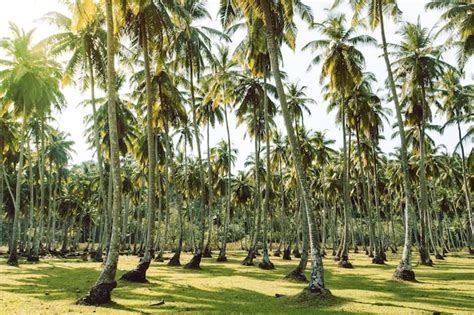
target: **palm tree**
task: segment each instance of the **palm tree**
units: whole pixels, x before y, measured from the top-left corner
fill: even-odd
[[[125,12],[125,32],[131,37],[132,41],[136,44],[143,54],[145,79],[146,107],[146,125],[147,141],[148,161],[147,228],[144,257],[135,269],[123,275],[122,279],[134,282],[146,282],[146,272],[150,264],[152,257],[152,245],[154,226],[155,196],[155,171],[156,166],[155,153],[155,138],[152,124],[153,114],[154,95],[152,89],[152,78],[150,56],[151,53],[149,47],[150,43],[157,43],[162,46],[164,35],[167,30],[171,28],[172,23],[167,10],[168,2],[156,1],[135,1],[122,8]],[[157,47],[159,55],[161,47]]]
[[[117,285],[115,278],[119,256],[120,228],[120,216],[122,204],[121,194],[120,164],[117,121],[115,82],[115,69],[114,62],[115,56],[113,7],[112,0],[106,0],[105,3],[107,34],[107,86],[108,108],[108,117],[110,137],[111,170],[112,182],[112,231],[110,239],[110,245],[106,261],[103,269],[97,281],[86,296],[79,300],[78,303],[88,305],[93,305],[109,303],[111,299],[111,292]]]
[[[95,92],[96,82],[97,77],[102,86],[105,80],[106,31],[102,27],[104,21],[103,16],[94,11],[89,13],[86,17],[86,12],[79,10],[75,10],[75,6],[71,3],[68,3],[69,10],[75,14],[72,19],[58,12],[49,12],[43,19],[59,28],[62,32],[50,36],[45,40],[51,47],[52,52],[56,56],[62,55],[66,53],[72,53],[66,65],[63,80],[64,84],[69,84],[77,74],[82,84],[81,89],[85,89],[89,88],[91,95],[90,104],[92,108],[93,126],[93,143],[95,147],[99,172],[99,197],[97,201],[97,208],[99,213],[106,212],[107,200],[105,189],[104,168],[103,157],[100,147],[100,134]],[[100,249],[94,258],[102,262],[102,250]]]
[[[420,221],[421,225],[420,252],[420,263],[427,265],[432,264],[426,242],[427,231],[426,231],[428,211],[428,196],[425,165],[426,161],[425,140],[425,127],[431,116],[431,114],[427,100],[427,92],[434,87],[434,80],[442,77],[444,70],[449,66],[440,59],[442,48],[433,46],[433,40],[431,35],[427,29],[422,27],[419,20],[416,24],[412,23],[405,23],[400,31],[402,38],[401,44],[392,44],[394,49],[393,54],[396,59],[394,62],[396,79],[402,82],[402,90],[406,92],[403,96],[405,101],[411,105],[411,109],[407,109],[407,116],[406,123],[417,126],[419,133],[419,151],[420,155],[419,166],[420,194]]]
[[[178,4],[180,8],[180,10],[176,17],[177,22],[175,35],[169,48],[173,53],[176,58],[175,63],[176,67],[181,66],[186,71],[189,76],[189,81],[191,96],[191,104],[192,120],[198,156],[198,164],[200,177],[201,201],[200,221],[201,233],[200,243],[191,261],[184,268],[199,269],[200,264],[204,248],[205,218],[206,209],[205,198],[205,187],[204,172],[202,164],[201,147],[201,142],[197,118],[197,109],[195,91],[195,78],[199,79],[204,67],[204,59],[211,60],[213,57],[210,47],[211,47],[210,35],[223,35],[212,28],[196,26],[193,23],[197,20],[208,17],[209,15],[202,1],[180,0]]]
[[[474,4],[472,1],[458,0],[434,0],[436,1],[431,1],[424,6],[428,9],[441,10],[441,9],[445,10],[441,16],[441,20],[446,21],[446,24],[441,27],[440,32],[449,33],[447,34],[452,35],[454,31],[455,36],[450,38],[449,41],[455,40],[455,43],[458,48],[457,52],[458,62],[462,70],[466,62],[474,53],[474,32],[473,28],[474,24]]]
[[[354,10],[353,22],[357,24],[361,22],[359,18],[362,11],[366,10],[371,29],[380,28],[384,61],[386,66],[391,99],[392,98],[395,106],[398,129],[398,133],[400,138],[400,156],[401,168],[403,175],[403,182],[405,199],[404,218],[404,242],[402,258],[394,274],[394,278],[400,280],[411,281],[415,281],[415,275],[412,269],[411,254],[411,249],[412,245],[411,236],[412,230],[411,217],[413,206],[412,202],[413,196],[408,165],[408,157],[407,153],[405,132],[403,126],[402,108],[398,96],[387,46],[384,16],[388,15],[396,20],[401,13],[397,5],[397,0],[351,0],[351,4]]]
[[[18,125],[13,118],[10,112],[5,111],[0,116],[0,245],[3,245],[3,219],[5,207],[4,195],[5,187],[6,173],[4,160],[7,153],[15,151],[14,145],[17,141],[18,133]]]
[[[252,24],[263,20],[266,33],[266,43],[271,63],[271,68],[275,82],[289,140],[293,159],[297,172],[297,176],[301,190],[304,207],[304,211],[307,218],[310,240],[313,266],[311,278],[308,289],[309,292],[319,294],[329,292],[324,286],[323,266],[320,252],[318,234],[315,230],[313,214],[312,213],[312,203],[306,188],[306,175],[303,169],[299,150],[287,103],[286,97],[279,68],[279,45],[283,39],[293,50],[295,46],[296,29],[293,21],[295,12],[302,16],[306,21],[312,22],[312,16],[309,8],[299,0],[285,1],[277,1],[271,2],[267,0],[251,1],[247,0],[243,1],[233,1],[221,1],[221,8],[220,12],[227,12],[230,16],[229,23],[238,16],[243,16]]]
[[[237,77],[238,73],[235,69],[237,65],[236,61],[230,58],[229,49],[223,45],[218,47],[218,54],[213,60],[213,72],[209,79],[210,79],[209,88],[206,96],[205,101],[213,100],[213,106],[223,106],[225,126],[226,125],[228,157],[232,156],[233,149],[232,148],[231,139],[228,116],[228,110],[230,99],[232,96],[230,92],[233,86],[233,79]],[[230,159],[227,168],[226,209],[224,219],[224,230],[222,236],[222,242],[220,252],[217,261],[219,262],[223,262],[227,261],[226,255],[227,233],[230,215],[231,199],[231,181],[232,167],[231,160]]]
[[[20,134],[20,156],[18,164],[17,179],[15,194],[15,208],[8,264],[13,265],[18,265],[17,254],[17,231],[18,221],[21,209],[21,188],[25,147],[28,120],[33,112],[43,116],[51,110],[52,105],[60,105],[64,103],[64,98],[60,90],[60,66],[48,57],[48,52],[43,45],[39,44],[32,46],[32,39],[33,31],[26,32],[15,25],[10,23],[10,29],[13,34],[12,38],[5,38],[0,41],[0,46],[6,52],[7,58],[0,60],[0,64],[6,68],[0,72],[0,93],[4,94],[3,98],[6,103],[12,103],[14,107],[13,114],[22,118],[22,124]]]
[[[471,233],[470,240],[470,251],[474,252],[474,227],[469,187],[467,180],[466,162],[465,159],[466,158],[461,129],[461,123],[465,122],[469,123],[472,119],[472,100],[474,93],[474,85],[462,85],[460,74],[454,70],[448,70],[438,84],[437,91],[442,98],[439,107],[440,112],[445,113],[447,117],[447,121],[442,130],[446,127],[455,124],[457,128],[458,136],[458,145],[461,151],[461,164],[463,185],[463,190],[468,214]]]
[[[340,15],[328,18],[324,23],[314,25],[325,37],[324,39],[311,41],[302,49],[323,50],[323,52],[315,57],[312,61],[312,65],[322,63],[322,67],[320,79],[321,82],[328,78],[328,92],[326,97],[331,99],[331,103],[330,108],[336,105],[340,109],[338,119],[342,125],[343,137],[343,189],[344,211],[344,226],[343,245],[340,260],[340,266],[346,268],[352,268],[348,258],[349,232],[350,217],[352,212],[350,196],[349,177],[349,163],[346,131],[348,124],[347,116],[348,106],[347,101],[354,90],[361,82],[363,75],[362,71],[365,61],[363,55],[355,46],[362,43],[371,44],[375,44],[375,39],[367,35],[355,35],[356,29],[352,27],[345,29],[345,15]]]

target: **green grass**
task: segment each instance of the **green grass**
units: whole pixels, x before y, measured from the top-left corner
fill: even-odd
[[[34,314],[95,313],[100,314],[149,313],[179,311],[210,313],[376,313],[396,314],[407,313],[474,313],[474,256],[462,253],[452,254],[444,261],[436,261],[434,267],[415,267],[418,283],[401,283],[392,281],[391,277],[399,257],[391,254],[386,266],[372,265],[364,254],[351,254],[351,260],[355,267],[351,270],[338,268],[335,262],[329,258],[325,259],[326,283],[334,297],[326,301],[315,301],[311,303],[302,303],[294,299],[273,297],[277,293],[291,296],[300,292],[306,285],[286,281],[282,278],[297,264],[297,259],[287,262],[272,256],[276,269],[272,271],[265,271],[255,267],[246,267],[239,265],[244,253],[232,252],[228,263],[216,263],[214,259],[204,259],[201,271],[194,271],[168,267],[162,263],[153,263],[148,273],[150,284],[135,284],[119,281],[119,287],[113,291],[113,304],[100,307],[77,306],[73,303],[79,297],[84,295],[97,278],[101,268],[101,263],[73,260],[45,259],[37,264],[29,264],[22,260],[20,268],[6,266],[4,257],[0,259],[0,314]],[[137,263],[137,257],[122,256],[119,263],[118,277]],[[159,306],[149,306],[164,298],[166,304]],[[181,262],[186,262],[190,256],[184,255]]]

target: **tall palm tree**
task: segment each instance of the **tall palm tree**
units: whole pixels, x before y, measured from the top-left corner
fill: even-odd
[[[400,280],[411,281],[415,281],[415,274],[412,267],[411,254],[412,240],[411,242],[412,226],[411,215],[413,211],[413,196],[409,171],[406,139],[403,124],[402,109],[397,92],[396,85],[389,56],[385,28],[385,15],[397,20],[401,13],[397,5],[397,0],[351,0],[351,4],[354,10],[353,22],[356,24],[360,23],[360,14],[365,10],[367,14],[369,26],[373,29],[379,27],[381,34],[383,54],[387,72],[388,81],[390,92],[395,108],[398,128],[398,132],[400,139],[400,156],[401,168],[403,175],[403,183],[405,199],[404,218],[404,241],[403,252],[400,263],[397,267],[393,277]]]
[[[143,64],[145,77],[146,109],[146,126],[148,159],[147,208],[147,229],[144,256],[136,268],[122,276],[123,279],[134,282],[146,282],[146,274],[152,258],[152,246],[154,227],[155,197],[155,174],[156,170],[155,147],[154,145],[155,141],[154,131],[152,123],[153,113],[154,95],[152,89],[152,78],[150,56],[150,43],[157,43],[159,47],[156,47],[159,55],[166,31],[171,28],[172,23],[167,10],[168,2],[158,1],[131,1],[122,8],[125,13],[125,32],[131,37],[132,41],[142,53],[144,62]]]
[[[355,46],[359,44],[375,44],[375,39],[367,35],[355,35],[356,29],[353,27],[345,28],[345,15],[337,15],[329,18],[321,24],[316,24],[315,28],[321,32],[325,38],[309,42],[303,49],[322,50],[321,54],[316,55],[312,61],[312,65],[322,63],[322,68],[320,78],[321,83],[327,78],[329,82],[327,98],[331,98],[331,103],[339,108],[338,119],[342,125],[343,137],[343,189],[344,211],[344,227],[343,244],[340,259],[340,266],[346,268],[352,268],[348,255],[349,235],[349,228],[351,217],[352,209],[350,197],[349,176],[349,164],[347,140],[347,131],[348,123],[347,116],[348,106],[347,101],[354,90],[361,82],[363,75],[362,69],[366,63],[362,54]]]
[[[120,216],[122,204],[121,195],[120,163],[117,121],[115,82],[115,68],[114,63],[115,55],[113,5],[112,0],[106,0],[105,5],[107,32],[107,86],[108,108],[108,117],[110,137],[111,170],[112,182],[112,230],[109,249],[104,267],[97,281],[86,296],[80,299],[77,303],[88,305],[93,305],[109,303],[111,299],[111,292],[117,285],[115,278],[119,256],[120,228]]]
[[[294,164],[297,171],[297,176],[301,190],[302,198],[304,206],[304,210],[307,220],[313,264],[312,269],[311,279],[309,283],[308,291],[317,294],[325,294],[329,292],[324,285],[324,275],[318,234],[315,230],[315,223],[312,211],[312,202],[306,187],[307,180],[301,161],[301,156],[296,139],[296,135],[293,128],[285,93],[279,68],[279,46],[283,39],[293,50],[295,46],[296,28],[293,20],[295,11],[307,21],[312,22],[312,17],[310,9],[299,0],[281,1],[271,1],[265,0],[253,1],[247,0],[243,1],[227,0],[221,0],[221,12],[233,13],[234,18],[238,16],[236,13],[241,13],[248,21],[253,22],[259,19],[264,22],[266,34],[266,43],[271,63],[271,68],[275,82],[289,140]]]
[[[21,188],[25,148],[27,137],[27,123],[32,113],[44,115],[49,113],[53,105],[59,105],[64,103],[64,97],[60,90],[60,68],[58,64],[48,57],[48,52],[42,44],[32,45],[33,31],[26,32],[15,25],[10,23],[10,29],[14,36],[0,40],[0,47],[5,51],[7,59],[0,59],[0,65],[5,67],[0,73],[0,90],[6,103],[12,103],[14,107],[13,113],[18,117],[22,117],[22,124],[20,134],[20,156],[18,164],[17,179],[15,194],[15,209],[10,248],[10,255],[7,263],[11,265],[18,265],[17,254],[17,231],[19,217],[21,209]]]
[[[421,264],[430,265],[432,264],[426,242],[428,218],[428,195],[425,164],[426,164],[425,135],[426,124],[431,117],[431,113],[428,102],[428,92],[433,89],[435,80],[441,78],[445,69],[450,67],[440,59],[443,49],[433,45],[433,39],[430,32],[426,28],[422,27],[419,20],[416,24],[412,23],[405,23],[399,32],[403,40],[398,44],[393,44],[393,54],[396,59],[394,62],[396,79],[400,80],[404,93],[404,100],[412,106],[408,109],[406,123],[417,126],[419,133],[419,152],[420,156],[419,165],[420,195],[420,208],[419,206],[421,228],[420,247],[420,260]]]
[[[205,101],[213,100],[213,106],[223,106],[225,123],[227,136],[227,155],[230,157],[233,151],[231,142],[231,138],[228,115],[228,110],[232,95],[230,92],[233,86],[233,81],[237,76],[238,74],[236,70],[237,62],[233,59],[230,58],[230,53],[228,48],[222,45],[218,49],[218,54],[213,60],[214,62],[212,66],[213,70],[210,78],[209,89]],[[217,261],[222,262],[227,261],[226,254],[227,233],[230,215],[231,199],[231,187],[232,165],[230,159],[227,168],[226,209],[224,217],[224,230],[222,236],[221,247]]]
[[[70,18],[58,12],[53,12],[47,13],[43,19],[51,24],[55,25],[61,32],[50,36],[44,40],[52,47],[51,50],[55,56],[71,53],[69,60],[66,65],[63,79],[63,83],[68,84],[77,76],[82,84],[81,89],[85,89],[89,88],[91,95],[90,104],[92,108],[93,126],[93,141],[96,152],[99,172],[99,197],[97,201],[97,206],[99,213],[106,212],[107,200],[105,188],[103,155],[100,149],[100,134],[97,107],[96,93],[95,89],[98,81],[100,85],[104,85],[105,79],[106,32],[102,27],[104,20],[103,16],[94,10],[85,16],[86,12],[81,10],[76,10],[74,4],[68,3],[69,10],[73,13],[73,17]],[[102,250],[98,249],[95,259],[102,261]]]
[[[463,185],[463,191],[465,199],[471,232],[470,239],[470,251],[474,252],[474,227],[472,209],[469,186],[467,182],[466,158],[461,129],[461,123],[471,122],[473,118],[472,115],[473,107],[472,103],[474,92],[474,85],[462,85],[460,74],[454,70],[448,70],[443,77],[443,79],[438,82],[437,91],[442,98],[439,103],[439,107],[440,112],[445,113],[447,117],[447,121],[442,130],[446,127],[455,124],[457,129],[459,143],[458,143],[461,153],[461,164]]]
[[[17,142],[18,132],[18,125],[16,121],[12,118],[11,112],[2,110],[3,114],[0,115],[0,245],[3,245],[3,219],[5,208],[5,200],[4,196],[6,175],[5,164],[4,160],[7,153],[15,151],[15,143]]]
[[[219,31],[207,27],[194,25],[195,21],[205,18],[209,18],[209,14],[206,9],[203,1],[181,0],[177,3],[181,10],[176,15],[176,32],[169,48],[172,52],[175,58],[175,65],[180,66],[186,71],[189,77],[189,86],[191,94],[191,104],[192,120],[198,156],[198,164],[200,177],[201,201],[200,221],[201,233],[200,242],[196,252],[191,261],[184,268],[199,269],[202,256],[204,249],[205,213],[210,210],[206,207],[205,198],[205,188],[204,171],[202,163],[201,138],[200,140],[199,129],[197,118],[197,110],[195,90],[195,79],[199,79],[202,73],[204,66],[204,59],[212,60],[211,43],[209,35],[222,35]]]

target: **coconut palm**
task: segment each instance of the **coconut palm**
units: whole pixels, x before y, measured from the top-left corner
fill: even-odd
[[[78,303],[89,305],[93,305],[109,303],[111,299],[111,292],[117,285],[115,278],[119,256],[120,226],[120,214],[122,205],[121,194],[120,163],[118,134],[115,85],[115,70],[114,61],[115,57],[114,36],[114,28],[113,5],[112,0],[106,0],[105,5],[107,32],[107,74],[108,122],[110,137],[111,175],[112,179],[112,230],[109,249],[104,267],[97,281],[86,296],[78,301]]]
[[[209,16],[203,1],[180,0],[177,4],[181,10],[175,15],[176,25],[176,29],[175,34],[169,48],[175,58],[174,63],[176,67],[180,67],[184,69],[189,77],[189,85],[191,97],[191,104],[192,120],[198,156],[198,162],[200,177],[201,201],[200,221],[201,235],[200,242],[193,258],[184,268],[199,269],[204,247],[205,219],[204,214],[210,209],[206,208],[205,197],[205,189],[204,170],[202,164],[202,159],[201,142],[197,118],[197,110],[195,90],[195,79],[199,79],[202,73],[204,66],[204,60],[212,60],[213,56],[211,50],[211,41],[209,36],[216,35],[224,35],[219,32],[211,28],[193,25],[198,20]]]
[[[21,209],[21,188],[24,159],[28,118],[34,113],[41,115],[49,113],[53,105],[60,105],[64,103],[64,98],[60,90],[60,68],[58,64],[48,57],[48,52],[42,44],[32,45],[33,31],[26,32],[15,25],[10,23],[10,29],[13,34],[11,38],[5,38],[0,41],[0,47],[6,52],[6,59],[0,60],[0,65],[5,67],[0,73],[0,91],[3,95],[3,100],[7,103],[12,103],[14,107],[13,113],[18,117],[22,117],[22,124],[20,134],[20,156],[18,164],[17,179],[15,194],[15,211],[8,264],[17,266],[17,228],[19,216]]]
[[[442,130],[446,127],[455,124],[457,129],[458,137],[458,146],[461,152],[461,164],[463,184],[463,190],[468,214],[471,233],[470,238],[470,251],[473,251],[474,245],[474,239],[473,232],[474,230],[472,210],[472,206],[470,198],[469,185],[467,184],[466,159],[465,151],[463,143],[463,138],[461,130],[461,123],[468,123],[473,120],[472,113],[472,101],[474,93],[474,85],[462,85],[460,74],[454,70],[448,70],[443,77],[443,79],[438,82],[437,91],[442,98],[439,104],[439,111],[446,114],[447,118],[447,121]]]
[[[420,208],[419,206],[421,228],[420,249],[420,260],[421,264],[432,265],[425,239],[427,235],[426,226],[427,226],[428,196],[425,165],[426,160],[425,141],[425,128],[431,117],[431,111],[427,102],[428,92],[433,88],[435,80],[441,78],[445,69],[450,67],[439,58],[443,51],[442,47],[437,47],[433,45],[433,38],[430,32],[426,28],[422,27],[419,20],[417,23],[405,23],[399,32],[402,38],[401,44],[392,44],[393,48],[393,54],[396,60],[394,61],[396,78],[402,83],[403,96],[405,101],[411,105],[407,112],[406,124],[411,125],[416,125],[419,132],[419,148],[420,158],[419,163],[420,197]]]
[[[350,217],[352,212],[350,196],[349,177],[349,164],[347,142],[347,130],[348,123],[347,118],[348,106],[347,101],[355,88],[360,84],[363,78],[363,74],[362,70],[365,62],[363,55],[355,46],[359,44],[375,44],[375,39],[367,35],[356,35],[356,31],[355,27],[345,28],[346,19],[344,15],[338,15],[329,18],[321,24],[316,24],[315,28],[319,30],[325,38],[312,41],[305,45],[303,49],[312,49],[312,51],[322,50],[321,54],[316,55],[312,61],[312,65],[322,63],[322,68],[320,78],[321,83],[328,78],[328,92],[326,97],[331,99],[330,109],[335,105],[340,109],[338,116],[339,121],[342,125],[343,137],[343,177],[344,223],[344,230],[342,251],[340,257],[340,266],[347,268],[351,268],[348,255]]]
[[[405,201],[404,217],[404,242],[402,258],[394,274],[394,278],[402,280],[411,281],[415,281],[415,275],[412,269],[411,254],[412,240],[411,242],[412,226],[411,213],[413,212],[412,195],[413,195],[410,180],[405,133],[403,126],[402,108],[399,99],[388,50],[385,28],[385,17],[388,16],[393,19],[397,20],[401,14],[396,0],[351,0],[351,5],[354,10],[353,23],[357,24],[365,22],[360,17],[364,10],[367,15],[369,27],[372,29],[379,27],[381,33],[382,45],[384,60],[386,66],[388,83],[390,90],[390,95],[393,101],[395,107],[399,138],[400,138],[400,155],[401,169],[403,173]]]
[[[454,43],[457,47],[457,52],[458,62],[462,70],[466,62],[474,53],[474,5],[472,1],[454,0],[434,0],[436,1],[431,1],[425,5],[426,9],[439,10],[444,10],[441,16],[441,20],[447,22],[441,27],[440,32],[447,33],[450,35],[455,34],[455,36],[451,37],[449,41],[454,41]]]

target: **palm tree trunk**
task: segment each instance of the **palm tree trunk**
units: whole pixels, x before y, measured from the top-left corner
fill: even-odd
[[[261,208],[261,192],[259,171],[260,167],[260,147],[259,143],[260,133],[257,116],[257,107],[258,106],[254,105],[253,110],[253,119],[255,138],[254,145],[255,163],[254,167],[255,169],[255,178],[254,201],[254,227],[252,235],[251,244],[247,255],[242,262],[242,265],[249,266],[254,266],[253,259],[255,255],[258,250],[258,242],[261,226],[262,209]]]
[[[232,158],[231,139],[230,134],[230,130],[228,120],[227,109],[227,105],[225,99],[225,86],[223,92],[224,112],[224,116],[226,128],[227,138],[228,154],[227,177],[226,202],[226,207],[224,221],[224,228],[222,238],[222,243],[220,252],[217,261],[222,262],[227,261],[226,254],[227,237],[228,229],[230,218],[231,194],[231,178]]]
[[[210,141],[210,117],[212,109],[208,107],[208,113],[206,131],[207,133],[206,138],[207,152],[208,174],[208,205],[207,209],[208,219],[208,232],[207,243],[203,253],[203,257],[210,258],[212,257],[211,252],[211,247],[212,225],[212,218],[213,196],[213,180],[211,160]]]
[[[112,229],[110,245],[105,265],[96,283],[89,292],[88,295],[78,301],[79,304],[93,305],[109,303],[111,299],[111,292],[117,285],[115,278],[119,256],[120,230],[121,194],[120,164],[117,123],[117,116],[115,100],[115,76],[114,61],[115,57],[114,46],[113,19],[113,9],[112,0],[105,0],[107,31],[107,83],[108,105],[108,112],[110,143],[111,167],[111,175],[113,178],[113,194],[112,217]]]
[[[405,193],[405,204],[404,215],[405,219],[404,234],[405,234],[402,258],[394,274],[394,278],[398,279],[411,281],[415,280],[415,275],[412,269],[411,254],[411,245],[412,247],[411,236],[412,228],[411,221],[412,203],[411,205],[412,195],[408,167],[408,159],[406,146],[406,139],[402,115],[402,110],[399,101],[395,83],[388,54],[384,23],[383,0],[378,0],[377,4],[380,21],[380,26],[384,60],[386,65],[390,90],[394,103],[396,111],[397,122],[399,130],[400,140],[400,144],[401,166],[403,174],[403,181]]]
[[[13,222],[11,238],[10,247],[10,254],[8,259],[7,264],[13,266],[18,266],[17,249],[18,227],[19,219],[21,208],[21,188],[23,171],[25,146],[27,126],[27,118],[23,117],[20,141],[20,153],[18,165],[16,184]]]
[[[270,210],[270,191],[271,187],[270,154],[270,130],[269,123],[268,102],[266,86],[266,72],[264,75],[264,115],[265,125],[266,155],[266,175],[265,194],[265,198],[263,210],[263,240],[262,261],[259,265],[260,268],[265,269],[274,269],[274,266],[269,257],[267,242],[267,233],[268,229],[267,224],[268,218],[268,214]]]
[[[169,129],[167,124],[165,124],[165,156],[165,160],[166,159],[170,169],[168,177],[168,182],[170,185],[169,187],[170,191],[175,197],[177,208],[177,215],[178,219],[179,229],[178,243],[174,254],[167,264],[169,266],[181,266],[180,259],[180,255],[182,250],[183,238],[183,214],[182,199],[181,195],[177,190],[175,185],[171,178],[176,175],[175,169],[171,157],[171,147],[170,143],[172,140],[169,134]],[[161,88],[160,88],[160,99],[162,95]]]
[[[302,200],[305,206],[303,206],[308,223],[308,232],[312,258],[312,268],[311,277],[308,288],[309,292],[321,294],[330,292],[324,286],[324,270],[320,251],[319,236],[315,228],[315,222],[313,212],[312,202],[307,191],[307,184],[306,175],[304,171],[300,151],[292,124],[291,117],[289,112],[278,63],[278,49],[276,44],[274,30],[273,31],[272,13],[270,7],[270,2],[262,1],[266,31],[266,35],[268,51],[270,58],[272,71],[275,81],[284,120],[290,144],[291,151],[297,174],[297,179],[301,188]]]
[[[95,90],[95,77],[92,59],[90,52],[87,54],[90,80],[90,84],[91,100],[92,110],[94,125],[93,127],[95,144],[99,174],[99,186],[97,207],[98,213],[102,213],[103,211],[107,211],[106,206],[106,200],[105,183],[103,162],[101,149],[100,148],[100,133],[99,129],[98,116],[96,107]],[[102,249],[99,255],[102,256]]]
[[[200,242],[198,247],[191,261],[184,266],[184,268],[189,269],[199,269],[204,247],[205,218],[204,214],[206,209],[205,200],[205,189],[204,172],[202,164],[201,144],[200,140],[199,129],[197,121],[196,107],[194,85],[194,74],[193,72],[194,70],[189,50],[188,51],[189,73],[190,79],[191,95],[192,117],[192,121],[196,142],[198,157],[198,165],[200,181],[200,188],[201,192],[200,205],[201,210],[200,213],[200,223],[201,233]]]
[[[369,235],[372,245],[374,245],[374,251],[371,253],[373,258],[371,263],[375,263],[379,264],[384,262],[377,256],[379,251],[375,235],[375,230],[373,212],[371,206],[372,206],[369,181],[369,176],[366,176],[366,173],[363,167],[362,158],[360,139],[359,127],[359,123],[357,123],[356,126],[357,156],[358,154],[359,166],[360,170],[362,179],[361,180],[361,184],[364,196],[363,201],[367,212],[369,229]]]
[[[340,259],[339,266],[346,268],[352,268],[352,265],[349,261],[349,255],[348,257],[349,250],[350,224],[350,220],[352,209],[350,197],[349,176],[349,164],[347,138],[346,131],[347,127],[346,120],[345,108],[345,104],[344,95],[341,98],[342,121],[343,139],[343,190],[344,212],[344,227],[343,240],[342,253]]]
[[[144,256],[140,261],[136,268],[124,274],[121,278],[122,279],[133,282],[147,282],[146,273],[150,265],[153,254],[153,241],[155,202],[155,164],[154,135],[152,123],[153,117],[153,97],[151,83],[150,62],[149,57],[147,31],[146,32],[144,21],[140,18],[140,31],[142,38],[142,46],[144,59],[145,82],[147,105],[147,111],[146,122],[148,161],[148,171],[147,214],[147,222],[145,244]]]
[[[457,118],[456,121],[458,135],[459,143],[461,150],[461,161],[463,181],[463,191],[465,198],[468,216],[470,229],[470,235],[468,243],[469,245],[469,252],[474,254],[474,225],[472,211],[469,191],[469,187],[467,181],[466,163],[465,158],[465,152],[463,143],[462,138],[462,134],[460,126],[459,118]],[[459,117],[459,113],[457,113],[457,117]]]
[[[426,120],[425,111],[426,110],[425,91],[424,84],[421,84],[422,98],[422,114],[420,128],[419,146],[420,152],[419,171],[420,175],[420,216],[421,228],[420,232],[421,234],[419,247],[420,259],[420,263],[423,265],[432,266],[432,262],[430,258],[429,249],[427,244],[429,235],[427,228],[428,228],[428,197],[426,176],[426,172],[425,131],[425,118]]]

